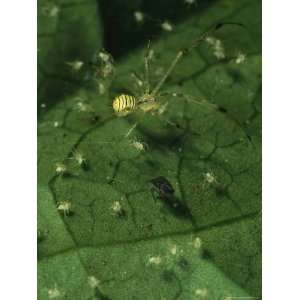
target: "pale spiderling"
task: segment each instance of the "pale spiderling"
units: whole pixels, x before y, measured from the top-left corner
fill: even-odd
[[[216,178],[213,174],[213,173],[208,172],[204,174],[205,180],[207,183],[211,184],[217,182]]]
[[[72,205],[70,201],[61,201],[57,203],[57,210],[61,212],[63,212],[64,216],[68,216],[70,214]]]
[[[139,140],[133,140],[131,143],[131,144],[136,150],[141,151],[145,151],[148,147],[148,145],[146,143],[138,141]]]
[[[63,163],[56,163],[55,166],[55,170],[57,174],[63,174],[67,172],[67,166]]]
[[[72,158],[80,165],[82,165],[86,163],[87,161],[85,157],[84,157],[82,153],[77,150],[73,150],[72,153]]]
[[[126,213],[119,201],[115,201],[111,207],[112,210],[114,215],[120,218],[125,217],[126,215]]]

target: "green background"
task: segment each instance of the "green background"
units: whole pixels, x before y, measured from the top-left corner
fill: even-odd
[[[259,1],[199,1],[191,7],[182,1],[108,1],[81,0],[39,1],[38,6],[38,292],[38,299],[233,299],[237,297],[261,297],[261,27],[261,7]],[[184,57],[163,87],[163,91],[184,93],[198,99],[205,98],[221,107],[224,112],[169,96],[159,98],[162,103],[169,102],[166,111],[160,116],[135,112],[124,118],[113,116],[111,105],[114,96],[133,90],[132,71],[142,74],[145,49],[149,39],[155,56],[151,64],[151,84],[155,83],[159,77],[155,72],[159,70],[165,71],[178,51],[189,46],[206,28],[219,21],[242,22],[247,29],[230,26],[213,35],[224,43],[226,58],[220,61],[214,56],[210,47],[204,43]],[[97,50],[104,48],[115,57],[115,74],[103,95],[80,74],[72,71],[66,62],[81,60],[86,64]],[[163,175],[173,184],[176,198],[190,210],[191,218],[181,218],[171,212],[162,201],[153,201],[148,180]],[[72,215],[65,216],[57,211],[57,202],[72,201]],[[96,116],[76,109],[77,99],[83,99],[94,108]],[[140,9],[149,16],[144,24],[136,24],[132,13]],[[83,154],[88,165],[83,169],[71,156],[75,149]],[[160,29],[161,21],[168,19],[174,24],[173,32],[165,32]],[[62,175],[55,172],[55,163],[65,163],[69,174]],[[122,218],[115,214],[112,207],[118,200],[126,215]],[[218,184],[209,184],[205,179],[205,173],[213,174]],[[134,140],[148,145],[143,152],[134,148]],[[236,58],[240,52],[246,55],[245,61],[237,65]],[[123,137],[137,121],[138,125],[129,138]],[[179,124],[176,128],[165,121]]]

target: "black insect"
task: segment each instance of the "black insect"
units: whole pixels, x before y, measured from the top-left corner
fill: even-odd
[[[169,181],[164,177],[162,175],[151,180],[150,181],[152,184],[151,192],[153,197],[155,200],[160,199],[165,206],[171,213],[177,217],[190,218],[191,218],[191,215],[189,209],[182,203],[177,198],[174,194],[175,191],[173,187]]]
[[[156,188],[152,189],[152,194],[155,193],[156,193],[159,198],[163,199],[170,196],[174,194],[174,189],[171,184],[165,177],[161,176],[158,177],[151,180],[150,181],[153,185]]]

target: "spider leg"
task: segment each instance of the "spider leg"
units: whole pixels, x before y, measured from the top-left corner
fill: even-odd
[[[193,96],[188,95],[181,93],[175,92],[171,93],[169,92],[165,92],[160,94],[165,96],[169,95],[169,96],[181,98],[186,101],[189,102],[215,110],[215,111],[224,115],[225,114],[228,119],[232,122],[236,124],[244,133],[247,139],[250,143],[252,146],[252,142],[250,137],[241,123],[233,116],[227,113],[226,109],[223,108],[203,98],[204,99],[197,99]]]
[[[150,90],[149,73],[149,66],[150,50],[150,42],[149,40],[146,53],[144,57],[145,76],[145,93],[148,94],[149,94]]]
[[[200,35],[200,37],[195,40],[190,47],[179,50],[177,54],[171,63],[169,67],[166,72],[161,79],[156,85],[151,93],[151,96],[155,97],[159,91],[162,86],[175,68],[178,63],[184,55],[185,55],[195,48],[204,41],[206,40],[207,36],[223,27],[225,25],[235,25],[245,27],[244,25],[239,23],[230,22],[224,23],[219,23],[212,26],[210,28]]]

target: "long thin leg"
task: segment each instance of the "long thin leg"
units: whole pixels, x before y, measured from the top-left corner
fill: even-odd
[[[236,25],[244,27],[245,26],[239,23],[219,23],[215,25],[214,25],[209,29],[202,34],[199,38],[195,40],[191,47],[183,49],[179,51],[169,67],[165,74],[157,84],[151,93],[151,96],[156,96],[161,87],[172,72],[177,64],[183,56],[199,45],[201,42],[205,40],[208,35],[219,29],[225,25]]]
[[[169,96],[181,98],[188,102],[189,102],[202,106],[213,109],[218,112],[221,113],[226,114],[227,118],[237,125],[244,133],[246,137],[252,145],[252,143],[251,139],[242,125],[236,118],[229,114],[221,107],[216,104],[212,103],[205,99],[196,100],[195,97],[181,93],[173,92],[174,93],[167,92],[165,92],[160,94],[160,96],[164,96],[171,95]]]
[[[150,93],[150,89],[149,74],[149,60],[150,46],[150,42],[149,40],[146,54],[144,58],[145,75],[145,90],[146,94],[148,94]]]

